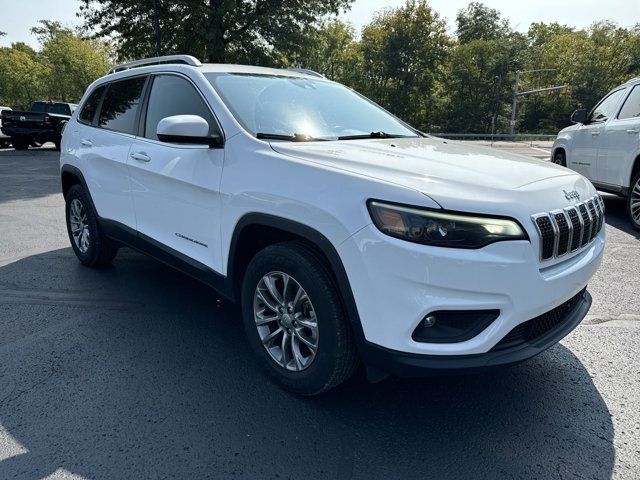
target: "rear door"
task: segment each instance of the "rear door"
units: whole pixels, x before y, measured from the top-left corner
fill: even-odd
[[[140,113],[140,103],[148,76],[137,76],[107,84],[99,99],[100,92],[96,91],[96,96],[88,99],[78,117],[77,146],[77,156],[81,163],[83,173],[99,216],[104,219],[110,220],[134,229],[136,224],[127,165],[127,156],[134,140]],[[99,105],[93,105],[97,98]],[[92,114],[93,108],[97,111]]]
[[[598,161],[599,177],[603,183],[613,186],[629,186],[632,165],[640,150],[640,85],[635,85],[629,93],[617,115],[608,122],[603,134],[602,145],[599,151]]]
[[[593,181],[601,182],[600,173],[598,166],[598,152],[602,144],[606,122],[615,114],[624,95],[625,89],[623,88],[612,92],[602,99],[598,105],[591,111],[586,124],[582,125],[576,130],[570,154],[568,160],[568,166]]]
[[[155,134],[159,120],[170,116],[188,114],[201,116],[210,124],[210,134],[222,134],[211,108],[197,87],[185,76],[167,73],[154,75],[151,82],[145,111],[141,119],[139,135],[132,144],[128,160],[138,229],[140,233],[158,242],[172,251],[181,253],[220,272],[221,268],[220,223],[221,200],[219,190],[224,158],[224,149],[198,145],[161,142]]]

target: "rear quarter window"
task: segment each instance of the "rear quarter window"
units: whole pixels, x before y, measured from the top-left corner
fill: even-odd
[[[86,100],[78,117],[78,120],[82,123],[91,125],[94,121],[99,105],[101,99],[106,88],[103,84],[94,90]]]

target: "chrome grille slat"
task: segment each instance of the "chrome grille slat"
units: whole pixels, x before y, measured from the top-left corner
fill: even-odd
[[[536,214],[531,217],[539,236],[540,250],[540,260],[545,261],[572,253],[590,244],[597,236],[604,224],[604,204],[600,196],[597,195],[581,203],[558,210]]]

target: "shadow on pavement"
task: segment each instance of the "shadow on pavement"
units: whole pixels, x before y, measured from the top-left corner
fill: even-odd
[[[603,199],[605,203],[605,219],[606,223],[622,231],[635,237],[635,238],[640,239],[640,232],[634,229],[631,224],[627,211],[626,198],[614,195],[601,193]]]
[[[46,146],[38,148],[33,148],[23,151],[17,151],[13,149],[0,149],[0,177],[10,182],[11,188],[0,189],[0,203],[17,200],[37,198],[61,192],[59,169],[59,152],[54,149],[53,144],[46,144]]]
[[[99,271],[80,267],[69,248],[29,257],[0,268],[0,416],[0,478],[42,478],[61,469],[88,478],[404,478],[609,478],[614,464],[613,429],[609,411],[584,366],[566,347],[559,345],[526,364],[500,373],[410,381],[390,380],[371,386],[360,375],[342,387],[318,398],[301,398],[281,391],[260,374],[245,340],[237,308],[227,305],[218,308],[216,295],[208,288],[159,263],[124,249],[111,267]]]

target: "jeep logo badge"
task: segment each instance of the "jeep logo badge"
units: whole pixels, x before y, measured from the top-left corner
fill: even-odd
[[[578,191],[574,190],[570,191],[563,190],[564,195],[567,200],[571,200],[573,199],[578,200],[580,199],[580,195]]]

